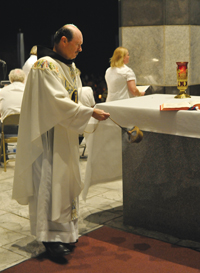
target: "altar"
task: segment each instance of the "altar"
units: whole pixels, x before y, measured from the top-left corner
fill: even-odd
[[[100,122],[94,133],[89,135],[88,165],[86,169],[85,186],[86,184],[85,196],[90,185],[103,182],[114,180],[118,178],[122,175],[123,183],[123,212],[124,224],[130,225],[164,233],[183,239],[188,239],[200,242],[200,172],[199,168],[200,138],[200,111],[171,111],[161,112],[159,107],[162,103],[176,101],[173,95],[156,94],[130,99],[99,104],[95,106],[111,114],[111,118],[123,127],[130,128],[136,125],[144,132],[144,138],[139,144],[127,142],[127,134],[110,120],[104,122]],[[93,166],[101,171],[95,176],[93,173]],[[92,120],[89,125],[88,130],[95,126]],[[101,144],[101,139],[106,139],[106,141]],[[192,100],[199,97],[192,96]],[[105,172],[102,166],[106,165]]]

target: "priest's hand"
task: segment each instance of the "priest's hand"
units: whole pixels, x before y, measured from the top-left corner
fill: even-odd
[[[110,114],[103,111],[104,110],[96,109],[96,107],[93,111],[92,117],[93,117],[98,120],[100,121],[105,120],[110,116]]]

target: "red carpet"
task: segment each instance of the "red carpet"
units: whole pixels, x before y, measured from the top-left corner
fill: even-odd
[[[80,238],[72,254],[66,256],[67,262],[63,260],[59,261],[64,264],[58,264],[47,259],[46,254],[43,254],[39,257],[25,261],[25,262],[3,271],[5,273],[65,273],[63,272],[72,273],[80,272],[85,273],[136,273],[195,273],[200,272],[200,253],[190,249],[176,246],[156,240],[106,227],[103,227]]]

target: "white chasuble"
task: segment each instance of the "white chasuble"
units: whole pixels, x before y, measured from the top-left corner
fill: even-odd
[[[34,199],[39,188],[35,188],[34,180],[35,176],[42,179],[43,175],[52,183],[46,186],[49,190],[50,194],[47,199],[50,206],[49,211],[48,220],[54,225],[58,224],[65,225],[66,221],[70,221],[76,218],[71,211],[73,201],[78,197],[83,187],[80,175],[79,162],[79,154],[78,135],[83,132],[93,112],[93,109],[78,104],[70,99],[74,97],[76,100],[77,81],[78,75],[74,78],[71,77],[71,69],[76,71],[75,63],[72,63],[72,68],[70,68],[65,64],[50,57],[45,57],[38,60],[32,68],[28,76],[23,98],[20,119],[14,179],[13,192],[13,199],[15,199],[21,204],[27,205],[30,199]],[[45,186],[40,195],[45,195]],[[47,165],[46,174],[43,173]],[[52,229],[56,229],[55,225]],[[38,167],[38,162],[41,162]],[[52,240],[57,239],[53,237]]]

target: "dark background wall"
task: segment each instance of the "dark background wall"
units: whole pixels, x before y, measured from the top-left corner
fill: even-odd
[[[148,26],[155,25],[153,26],[160,25],[200,25],[200,0],[138,0],[120,0],[121,6],[121,19],[120,26]]]
[[[76,61],[77,67],[81,70],[82,74],[99,74],[104,75],[106,69],[109,65],[109,60],[114,50],[118,45],[118,0],[99,1],[89,0],[81,0],[71,1],[57,0],[53,2],[49,1],[17,1],[5,1],[3,0],[0,7],[1,11],[1,16],[0,33],[1,37],[0,42],[0,59],[7,63],[7,72],[14,68],[19,67],[17,56],[17,34],[20,30],[24,34],[25,56],[26,60],[29,56],[29,52],[32,46],[36,44],[44,45],[50,47],[52,46],[52,34],[63,25],[67,23],[72,23],[78,26],[82,32],[84,37],[83,52],[79,54]],[[0,68],[1,71],[1,63]]]

